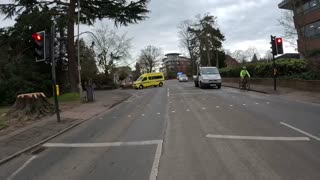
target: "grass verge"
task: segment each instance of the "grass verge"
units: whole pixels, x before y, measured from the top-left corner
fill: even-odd
[[[5,106],[6,107],[0,107],[0,130],[7,127],[8,126],[8,122],[6,117],[5,116],[5,112],[6,114],[9,110],[9,107]]]
[[[80,101],[80,97],[79,93],[67,93],[65,94],[61,94],[63,95],[58,96],[58,101],[61,102],[69,102],[76,101]],[[54,103],[54,97],[52,97],[48,100],[53,103]]]

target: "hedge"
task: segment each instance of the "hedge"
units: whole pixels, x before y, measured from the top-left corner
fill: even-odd
[[[286,78],[303,79],[309,80],[314,79],[318,79],[320,75],[317,75],[309,71],[307,67],[307,62],[303,60],[299,59],[281,59],[276,61],[276,66],[278,70],[278,77]],[[259,62],[255,63],[248,63],[234,67],[229,67],[220,69],[221,76],[224,77],[239,77],[243,66],[246,66],[251,76],[254,77],[260,78],[273,77],[273,66],[272,62]]]

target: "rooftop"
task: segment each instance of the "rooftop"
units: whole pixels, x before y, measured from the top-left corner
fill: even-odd
[[[165,54],[165,56],[179,56],[181,54],[179,53],[169,53]]]
[[[283,0],[282,2],[278,4],[278,6],[281,10],[282,9],[292,10],[292,6],[290,2],[290,0]]]

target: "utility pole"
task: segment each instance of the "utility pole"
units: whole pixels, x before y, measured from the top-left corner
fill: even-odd
[[[50,46],[49,50],[50,52],[50,56],[52,71],[52,83],[54,96],[55,106],[55,110],[57,118],[57,122],[61,122],[60,115],[58,99],[57,95],[56,73],[55,69],[56,65],[55,58],[54,46],[55,36],[55,24],[53,24],[51,28],[50,41]]]

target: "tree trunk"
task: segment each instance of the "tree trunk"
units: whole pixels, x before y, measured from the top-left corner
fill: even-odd
[[[21,94],[17,96],[15,104],[13,105],[7,115],[10,119],[20,121],[25,121],[37,119],[41,117],[49,115],[54,113],[54,105],[49,102],[46,97],[43,93],[30,93],[28,94]]]
[[[77,92],[79,91],[78,84],[78,65],[76,59],[75,53],[74,34],[75,14],[75,0],[70,0],[70,3],[68,11],[68,31],[67,29],[68,35],[68,43],[67,47],[68,53],[68,65],[70,84],[70,91],[73,92]]]

